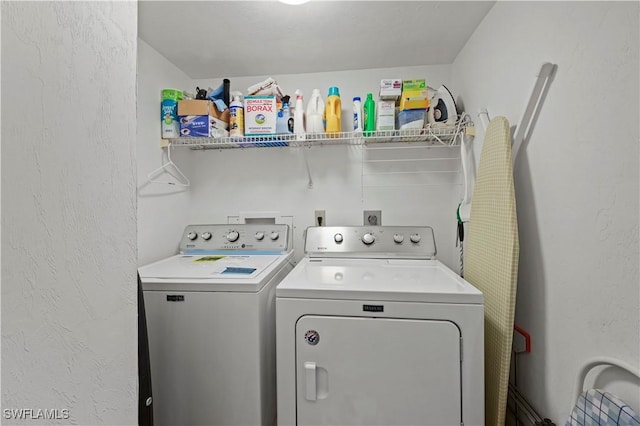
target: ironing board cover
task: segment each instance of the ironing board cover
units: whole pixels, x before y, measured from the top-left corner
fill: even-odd
[[[517,221],[512,169],[511,136],[508,120],[503,117],[496,117],[490,123],[486,132],[479,164],[471,211],[465,259],[465,278],[483,292],[485,304],[485,424],[489,426],[500,426],[505,424],[509,370],[511,355],[516,295],[519,248]]]
[[[628,406],[624,402],[614,395],[610,393],[596,389],[591,389],[582,393],[573,409],[569,418],[564,426],[640,426],[640,417]]]

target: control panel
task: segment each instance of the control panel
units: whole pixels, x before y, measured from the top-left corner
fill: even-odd
[[[433,259],[436,255],[436,248],[433,228],[426,226],[419,227],[393,226],[349,226],[345,227],[311,227],[306,229],[305,246],[305,253],[311,257],[347,257],[370,258],[384,258]]]
[[[285,224],[204,224],[202,225],[188,225],[183,234],[180,245],[180,252],[195,250],[253,250],[288,251],[289,227]]]

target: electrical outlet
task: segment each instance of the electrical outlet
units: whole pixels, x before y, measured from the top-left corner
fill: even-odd
[[[363,226],[382,226],[381,210],[365,210],[363,213]]]
[[[325,210],[317,210],[315,211],[314,222],[314,226],[324,226],[326,225],[325,218]]]

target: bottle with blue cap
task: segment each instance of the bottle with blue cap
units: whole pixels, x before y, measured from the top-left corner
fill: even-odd
[[[363,109],[362,105],[361,98],[357,96],[353,98],[353,132],[363,132]]]
[[[325,132],[329,134],[333,134],[341,132],[341,101],[338,87],[333,86],[329,88],[327,101],[325,108],[325,121],[326,123]]]

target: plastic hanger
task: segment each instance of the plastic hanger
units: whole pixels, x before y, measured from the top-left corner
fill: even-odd
[[[176,164],[172,161],[171,156],[171,142],[167,146],[167,157],[168,161],[161,166],[151,172],[147,176],[148,182],[153,183],[167,184],[172,185],[184,187],[189,187],[190,183],[189,179],[182,173]],[[167,181],[157,180],[155,179],[164,173],[167,173],[173,177],[176,181]],[[175,173],[170,172],[172,168]]]

